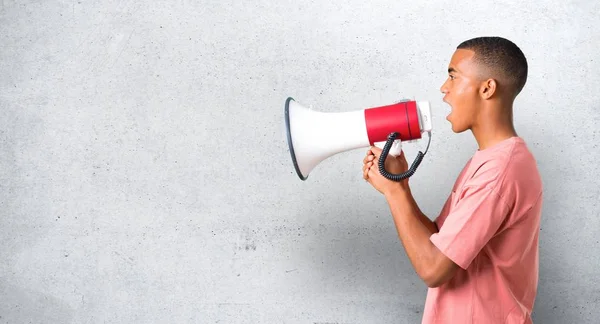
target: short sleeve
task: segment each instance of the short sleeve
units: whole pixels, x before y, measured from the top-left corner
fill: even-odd
[[[438,215],[434,218],[433,222],[438,227],[436,228],[440,228],[442,219],[445,218],[448,213],[449,207],[452,201],[453,194],[451,193],[447,198],[441,210]]]
[[[463,269],[467,269],[471,262],[494,235],[500,227],[508,215],[508,207],[499,194],[491,186],[474,186],[464,188],[456,205],[452,207],[438,233],[431,234],[430,241],[444,254]]]

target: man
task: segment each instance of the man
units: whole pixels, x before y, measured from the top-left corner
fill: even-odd
[[[372,146],[363,162],[364,178],[385,197],[391,211],[397,231],[406,252],[416,272],[429,287],[422,319],[423,323],[532,323],[531,315],[537,291],[538,275],[538,238],[542,205],[542,183],[535,160],[522,138],[517,135],[513,123],[513,101],[524,87],[527,76],[527,62],[521,50],[509,40],[497,37],[482,37],[468,40],[459,45],[451,59],[448,70],[449,77],[442,86],[443,100],[451,106],[451,113],[446,117],[455,133],[471,130],[478,147],[458,177],[441,211],[433,222],[421,212],[411,193],[408,181],[394,182],[382,177],[377,168],[380,149]],[[386,170],[395,173],[406,171],[409,167],[402,153],[397,159],[389,155],[385,162]]]

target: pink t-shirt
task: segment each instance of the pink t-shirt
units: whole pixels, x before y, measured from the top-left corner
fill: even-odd
[[[454,323],[459,324],[482,323],[488,324],[503,323],[532,323],[531,315],[537,291],[538,277],[538,242],[542,204],[542,183],[535,159],[521,137],[512,137],[484,150],[478,150],[464,167],[439,215],[435,220],[440,231],[430,237],[430,241],[461,268],[450,281],[437,288],[429,288],[425,304],[422,323]]]

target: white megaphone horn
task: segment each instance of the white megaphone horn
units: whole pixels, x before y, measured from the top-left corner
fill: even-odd
[[[404,100],[394,104],[340,113],[330,113],[314,111],[305,107],[298,103],[290,96],[285,103],[285,120],[287,132],[287,140],[293,164],[297,174],[301,180],[305,180],[316,165],[332,155],[358,148],[365,148],[373,145],[382,148],[382,153],[379,159],[379,170],[382,175],[390,180],[399,181],[413,175],[427,152],[431,139],[432,122],[429,102],[423,101]],[[420,151],[409,169],[401,174],[391,174],[385,170],[384,162],[388,154],[395,156],[401,154],[401,142],[412,142],[421,139],[423,133],[427,133],[429,139],[425,153]]]

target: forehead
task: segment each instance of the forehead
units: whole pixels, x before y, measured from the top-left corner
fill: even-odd
[[[451,68],[457,71],[467,71],[472,69],[475,67],[473,61],[474,51],[465,49],[457,49],[452,56],[449,64],[449,68]]]

